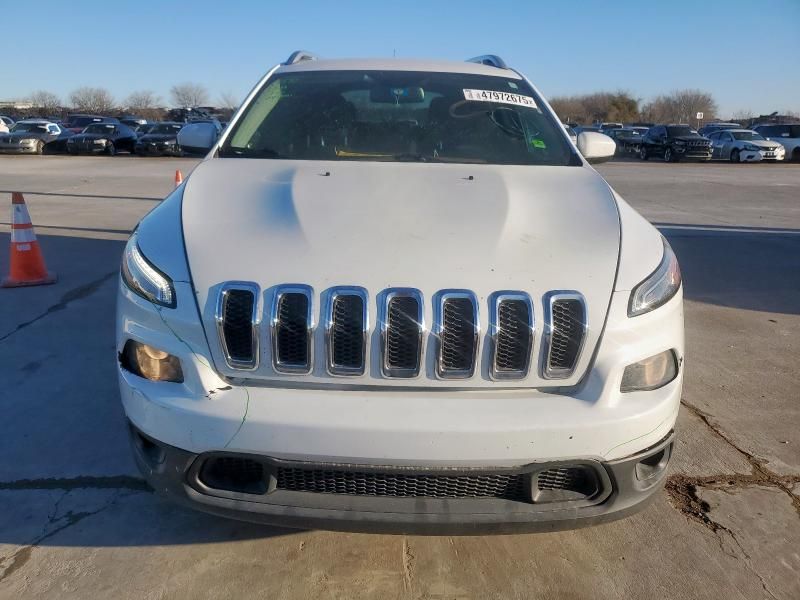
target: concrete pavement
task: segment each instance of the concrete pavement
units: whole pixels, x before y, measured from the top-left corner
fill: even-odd
[[[707,165],[612,162],[599,168],[619,193],[651,220],[662,225],[682,264],[686,295],[687,369],[676,456],[666,490],[641,514],[612,524],[564,533],[485,537],[384,536],[281,529],[228,521],[174,507],[152,494],[141,481],[130,458],[115,379],[113,330],[116,275],[124,241],[133,225],[172,188],[175,168],[187,175],[196,160],[162,159],[45,156],[0,158],[0,189],[24,191],[49,267],[61,277],[55,286],[0,291],[0,568],[0,599],[13,598],[474,598],[800,598],[800,414],[800,165]],[[0,224],[0,273],[8,267],[8,226]]]

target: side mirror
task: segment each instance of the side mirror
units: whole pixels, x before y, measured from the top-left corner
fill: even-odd
[[[579,151],[588,162],[594,164],[608,161],[615,155],[616,149],[616,143],[608,136],[600,133],[592,132],[583,132],[578,135],[577,146]]]
[[[204,154],[208,152],[217,141],[219,133],[218,129],[214,123],[203,122],[201,123],[190,123],[184,126],[179,132],[177,136],[177,141],[179,145],[183,150],[191,153]]]

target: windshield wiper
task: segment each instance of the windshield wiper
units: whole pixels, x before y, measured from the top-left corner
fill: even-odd
[[[430,157],[426,157],[420,154],[408,153],[401,153],[392,155],[392,159],[396,161],[403,162],[428,162],[434,160]]]
[[[274,150],[269,148],[236,148],[228,146],[222,149],[220,153],[220,157],[242,157],[265,158],[284,158],[281,154]]]

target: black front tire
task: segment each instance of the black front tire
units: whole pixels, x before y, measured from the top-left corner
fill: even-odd
[[[741,162],[740,153],[741,152],[737,149],[732,149],[730,155],[730,161],[734,163],[738,163]]]
[[[664,152],[664,161],[667,162],[674,162],[674,156],[671,148],[667,147]]]
[[[113,142],[109,141],[106,147],[106,154],[110,156],[114,156],[116,153],[116,149]]]
[[[645,146],[643,145],[642,145],[639,150],[639,157],[642,161],[646,161],[649,159],[649,155]]]
[[[38,140],[35,147],[35,153],[38,155],[42,155],[44,152],[44,143],[42,140]]]

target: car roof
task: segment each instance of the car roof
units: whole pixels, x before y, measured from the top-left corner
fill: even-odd
[[[44,119],[25,119],[16,122],[16,124],[22,124],[20,123],[28,124],[51,125],[49,124],[58,125],[51,121]]]
[[[305,60],[289,65],[281,65],[275,73],[286,73],[312,71],[350,70],[414,71],[471,74],[494,76],[520,80],[521,76],[512,70],[472,62],[416,59],[362,59],[353,58],[349,59],[323,59]]]

